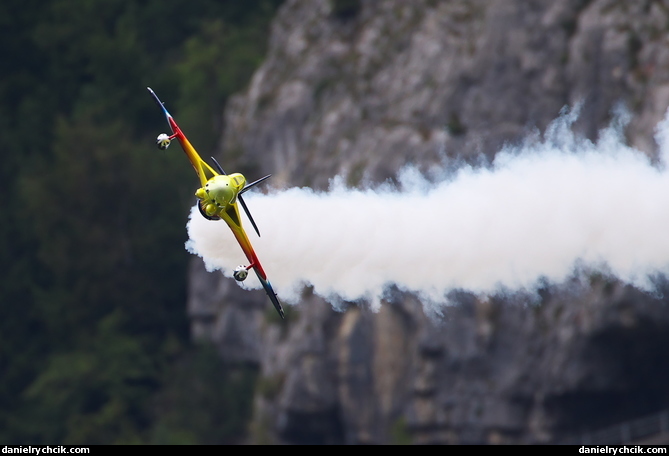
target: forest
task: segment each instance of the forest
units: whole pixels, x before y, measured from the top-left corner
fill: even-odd
[[[188,213],[196,178],[182,154],[158,151],[154,137],[167,128],[145,87],[154,87],[203,156],[208,156],[220,139],[223,109],[230,94],[243,89],[266,51],[270,21],[282,1],[274,0],[180,2],[172,0],[5,0],[0,3],[0,58],[3,68],[0,84],[0,135],[2,139],[0,257],[0,444],[207,444],[244,442],[257,368],[222,364],[214,348],[190,341],[185,303],[188,254],[184,248]]]

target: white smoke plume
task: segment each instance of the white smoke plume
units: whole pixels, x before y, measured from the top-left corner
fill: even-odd
[[[458,288],[481,294],[492,294],[501,290],[533,290],[541,280],[560,284],[580,268],[601,271],[641,288],[650,289],[649,275],[669,271],[669,172],[663,168],[669,153],[669,115],[655,129],[660,153],[660,164],[652,164],[647,155],[625,145],[622,130],[629,118],[619,111],[611,126],[601,132],[596,143],[575,136],[570,129],[578,114],[576,109],[564,112],[544,133],[520,146],[503,148],[489,167],[464,166],[446,173],[436,184],[427,180],[413,168],[404,169],[399,176],[400,187],[387,185],[362,190],[346,188],[339,177],[333,180],[329,191],[317,192],[305,187],[244,194],[263,236],[258,238],[246,222],[247,232],[272,283],[282,301],[296,303],[303,285],[311,285],[314,292],[334,302],[368,300],[377,308],[389,284],[403,290],[417,293],[429,303],[445,302],[445,293]],[[202,257],[209,271],[220,269],[229,278],[236,266],[247,262],[225,222],[208,222],[194,209],[187,227],[190,238],[186,245],[189,251]],[[244,287],[260,288],[256,278],[249,276]]]

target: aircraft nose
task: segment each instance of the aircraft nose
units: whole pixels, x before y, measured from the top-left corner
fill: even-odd
[[[234,191],[228,182],[208,182],[205,186],[205,191],[209,197],[213,200],[218,204],[222,206],[231,203],[234,197]]]

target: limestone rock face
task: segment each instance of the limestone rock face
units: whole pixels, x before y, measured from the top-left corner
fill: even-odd
[[[621,102],[633,113],[626,132],[629,143],[653,157],[656,153],[653,130],[669,105],[669,3],[662,1],[581,0],[516,2],[477,0],[387,0],[381,1],[287,0],[273,22],[269,53],[245,92],[233,97],[226,108],[220,159],[250,176],[272,173],[275,185],[326,188],[330,179],[341,174],[351,186],[394,178],[401,168],[411,162],[429,176],[433,167],[491,159],[501,147],[547,127],[563,107],[582,103],[581,114],[573,129],[591,139],[610,121],[612,109]],[[226,361],[257,364],[261,372],[252,427],[252,441],[298,443],[520,443],[549,442],[669,406],[669,309],[666,298],[641,292],[602,277],[561,287],[548,285],[540,291],[540,304],[524,295],[478,299],[465,291],[454,294],[442,318],[428,318],[417,297],[397,292],[375,314],[363,305],[345,305],[339,312],[306,289],[300,304],[287,309],[287,322],[278,321],[263,294],[241,291],[232,280],[205,271],[199,259],[194,259],[190,279],[189,311],[193,337],[214,340]]]

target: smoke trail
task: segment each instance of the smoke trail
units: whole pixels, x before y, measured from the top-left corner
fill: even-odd
[[[453,289],[465,289],[486,295],[501,290],[532,290],[541,279],[559,284],[573,274],[577,266],[612,274],[624,281],[646,289],[650,288],[649,274],[669,271],[669,172],[651,164],[647,156],[625,145],[622,130],[629,118],[620,112],[595,143],[575,136],[570,128],[579,113],[566,111],[549,126],[542,139],[528,139],[524,145],[502,149],[490,167],[462,167],[431,184],[412,167],[401,171],[399,189],[386,186],[361,190],[345,188],[341,179],[334,179],[328,192],[316,192],[306,188],[293,188],[264,194],[248,192],[247,202],[262,232],[261,239],[250,233],[257,252],[281,299],[296,303],[301,286],[309,283],[321,297],[349,300],[368,299],[377,307],[388,285],[393,284],[403,290],[415,292],[428,301],[443,302],[445,293]],[[202,257],[208,270],[221,269],[227,277],[245,260],[226,224],[206,221],[194,210],[188,225],[187,250]],[[658,125],[656,137],[662,161],[669,155],[669,116]],[[257,279],[249,277],[244,286],[258,288]]]

